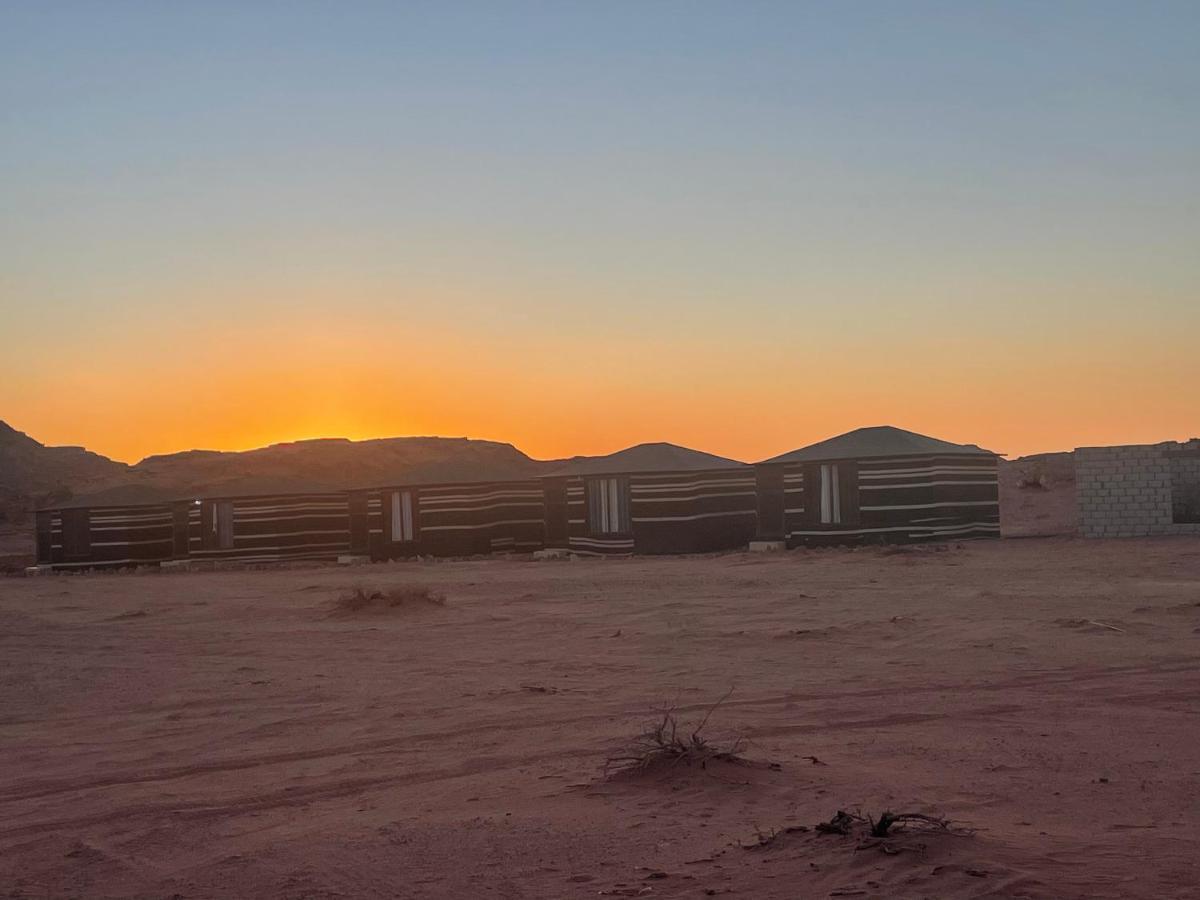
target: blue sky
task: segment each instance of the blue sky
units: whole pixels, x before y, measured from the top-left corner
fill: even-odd
[[[316,346],[305,377],[355,383],[389,378],[342,341],[332,350],[311,335],[333,330],[439,342],[445,363],[520,383],[570,369],[568,397],[585,392],[615,425],[597,434],[557,411],[561,396],[522,396],[493,421],[466,407],[451,416],[444,393],[408,400],[401,416],[376,408],[334,416],[303,405],[262,431],[215,432],[234,445],[338,427],[364,435],[421,427],[502,437],[556,451],[572,435],[595,450],[650,435],[651,425],[624,416],[639,391],[665,390],[656,422],[721,452],[779,451],[891,411],[938,434],[1017,447],[1176,437],[1200,417],[1196,401],[1138,402],[1145,389],[1172,396],[1196,384],[1200,225],[1200,5],[1179,3],[485,3],[118,3],[4,3],[0,31],[0,313],[13,340],[0,368],[0,412],[32,432],[132,456],[212,439],[113,394],[164,375],[178,391],[189,384],[165,338],[189,336],[186,363],[211,358],[196,345]],[[832,376],[834,358],[860,357],[856,384],[841,377],[815,410],[732,437],[701,425],[705,413],[731,414],[738,395],[772,377],[764,407]],[[996,397],[996,416],[977,421],[879,386],[876,373],[901,368],[963,384],[960,405],[982,390]],[[1022,420],[1022,393],[1046,382],[1060,423]],[[53,357],[99,380],[80,395],[48,371]],[[599,340],[620,362],[579,373],[577,362]],[[71,404],[114,405],[84,429]],[[1114,400],[1101,406],[1081,394],[1094,382]],[[712,396],[704,415],[694,407],[697,388]]]

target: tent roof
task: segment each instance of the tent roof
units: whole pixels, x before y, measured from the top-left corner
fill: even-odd
[[[725,468],[744,467],[745,463],[668,443],[660,442],[639,444],[605,456],[589,457],[577,457],[562,461],[562,466],[546,474],[555,475],[595,475],[649,472],[696,471]]]
[[[997,455],[974,444],[956,444],[891,426],[875,426],[856,429],[841,435],[765,460],[769,463],[802,462],[822,460],[917,455],[925,455],[933,453],[948,454]]]

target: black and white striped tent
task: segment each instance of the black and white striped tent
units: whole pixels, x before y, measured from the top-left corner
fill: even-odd
[[[545,547],[567,550],[574,554],[599,556],[706,552],[744,547],[753,536],[755,524],[754,469],[737,461],[668,444],[641,444],[608,456],[569,461],[559,472],[545,478]]]
[[[412,484],[365,490],[200,498],[147,504],[46,509],[37,514],[38,563],[56,568],[79,569],[156,564],[170,560],[265,562],[333,560],[345,554],[381,560],[419,555],[456,556],[553,548],[587,556],[703,552],[742,548],[753,539],[785,542],[788,546],[953,539],[999,535],[997,456],[976,446],[950,443],[888,426],[861,429],[752,465],[669,445],[640,445],[606,457],[569,459],[555,474],[521,480]]]
[[[412,484],[390,487],[365,493],[365,529],[368,536],[364,548],[374,560],[401,558],[421,555],[444,556],[464,556],[496,552],[533,551],[544,547],[544,512],[542,483],[536,479],[440,484]]]
[[[997,455],[975,445],[952,443],[890,426],[861,428],[756,464],[758,540],[785,540],[789,546],[853,543],[922,541],[999,535],[999,509]]]

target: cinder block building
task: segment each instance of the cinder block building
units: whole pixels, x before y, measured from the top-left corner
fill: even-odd
[[[1086,537],[1126,537],[1187,534],[1200,535],[1200,437],[1184,442],[1166,442],[1158,444],[1076,448],[1075,454],[1080,533]]]

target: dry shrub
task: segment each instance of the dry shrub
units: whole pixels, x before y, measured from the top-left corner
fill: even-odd
[[[868,813],[839,810],[830,820],[817,823],[812,829],[802,825],[791,825],[765,832],[756,828],[755,841],[740,844],[748,851],[772,849],[787,841],[791,834],[815,832],[818,836],[854,837],[858,842],[854,850],[876,848],[889,856],[908,850],[924,851],[924,842],[902,841],[907,832],[918,838],[935,832],[958,837],[967,837],[975,833],[974,829],[956,825],[947,819],[915,812],[903,813],[884,812],[878,818]]]
[[[935,817],[919,813],[904,813],[894,814],[885,810],[877,819],[869,817],[871,828],[871,836],[877,838],[888,837],[893,825],[898,829],[905,827],[937,831],[951,831],[951,824],[949,820],[939,817]]]
[[[335,609],[342,612],[358,612],[375,609],[420,608],[425,607],[445,607],[446,599],[444,594],[436,593],[428,586],[414,585],[404,585],[385,589],[376,589],[356,586],[348,593],[340,595],[335,601]]]
[[[887,810],[877,818],[869,813],[865,815],[860,812],[848,813],[840,809],[829,821],[818,823],[814,829],[819,834],[848,835],[864,829],[869,837],[878,839],[890,837],[902,830],[937,831],[963,835],[974,833],[969,829],[955,828],[948,819],[919,813],[893,813]]]
[[[675,714],[675,706],[665,709],[656,723],[637,736],[616,755],[608,758],[604,770],[610,775],[629,772],[643,771],[664,766],[673,767],[681,763],[688,766],[698,765],[703,769],[709,761],[742,762],[743,740],[739,737],[722,744],[715,743],[701,734],[713,712],[732,694],[732,690],[710,707],[697,725],[689,730],[681,726]]]

